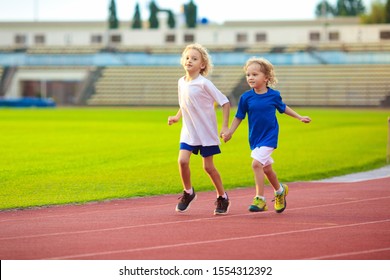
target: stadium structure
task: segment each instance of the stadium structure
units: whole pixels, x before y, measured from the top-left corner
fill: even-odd
[[[229,97],[235,105],[240,95],[247,87],[242,67],[247,59],[253,56],[265,57],[274,64],[279,82],[277,86],[287,104],[297,106],[390,106],[390,24],[360,24],[357,17],[296,21],[228,21],[222,24],[200,24],[195,28],[180,26],[171,29],[162,23],[158,29],[130,29],[131,22],[122,22],[119,29],[109,29],[107,21],[95,22],[0,22],[0,100],[29,99],[53,99],[59,106],[177,106],[177,81],[184,73],[180,63],[180,56],[185,45],[195,42],[201,43],[209,49],[215,66],[213,72],[209,77],[221,91]]]

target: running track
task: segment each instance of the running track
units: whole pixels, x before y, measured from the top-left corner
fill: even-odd
[[[281,215],[273,212],[271,187],[266,187],[266,195],[268,199],[269,211],[261,213],[251,213],[246,210],[254,193],[254,188],[231,190],[229,194],[232,204],[229,214],[225,216],[213,216],[215,192],[200,192],[197,199],[186,213],[177,214],[174,210],[179,195],[121,200],[83,205],[78,205],[0,212],[0,260],[64,259],[145,260],[151,259],[170,260],[180,259],[185,260],[248,260],[264,259],[269,260],[336,259],[390,260],[390,177],[350,183],[296,182],[289,184],[290,190],[287,200],[288,207]]]

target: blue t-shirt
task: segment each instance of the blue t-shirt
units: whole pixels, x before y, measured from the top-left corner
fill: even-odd
[[[249,134],[249,141],[251,150],[263,146],[277,148],[279,128],[278,122],[276,116],[276,109],[281,113],[285,113],[286,105],[282,100],[280,92],[269,87],[267,92],[263,94],[258,94],[252,89],[244,93],[240,98],[236,115],[237,118],[241,119],[245,119],[246,114],[248,114]]]

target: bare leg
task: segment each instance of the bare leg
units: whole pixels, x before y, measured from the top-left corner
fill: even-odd
[[[264,172],[275,191],[278,191],[280,187],[280,185],[279,181],[275,172],[272,168],[272,164],[268,165],[263,168],[264,170]]]
[[[252,168],[254,173],[256,188],[256,196],[260,196],[264,197],[264,173],[263,166],[259,161],[255,160],[253,160],[252,163]]]
[[[213,156],[210,156],[203,158],[203,167],[205,171],[209,176],[217,192],[218,196],[223,196],[225,193],[221,177],[219,173],[215,167],[213,161]]]
[[[179,169],[180,174],[184,190],[191,190],[192,186],[191,182],[190,163],[190,157],[192,153],[191,151],[184,150],[180,150],[179,155],[178,161]]]

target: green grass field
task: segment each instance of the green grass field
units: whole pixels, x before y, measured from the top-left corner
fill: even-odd
[[[70,203],[81,203],[101,200],[173,193],[181,194],[182,188],[177,166],[178,146],[181,124],[167,126],[167,117],[176,113],[177,108],[154,108],[150,109],[132,108],[57,108],[55,109],[0,109],[0,209],[7,209]],[[275,161],[274,167],[281,181],[287,182],[317,179],[377,168],[386,165],[387,121],[390,111],[375,109],[329,109],[295,108],[300,114],[312,116],[312,123],[304,124],[285,115],[278,114],[280,129],[279,147],[273,154]],[[239,128],[231,141],[221,145],[222,154],[215,157],[215,162],[227,189],[253,186],[250,152],[247,137],[247,126],[245,120]],[[214,190],[209,179],[202,169],[201,158],[193,155],[191,163],[192,181],[197,190]],[[236,113],[233,107],[231,117]],[[218,118],[222,114],[218,109]]]

